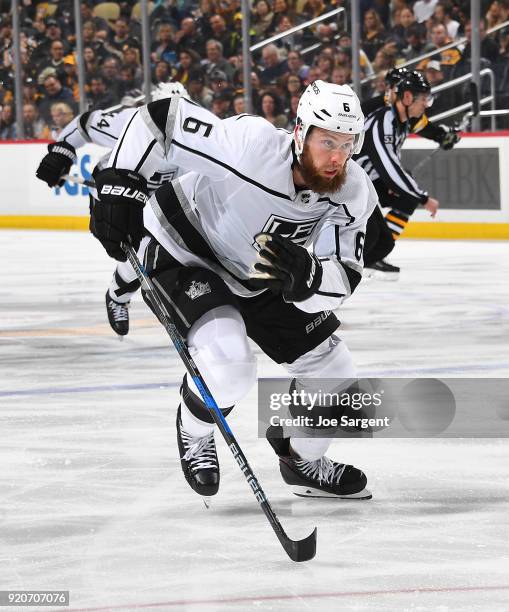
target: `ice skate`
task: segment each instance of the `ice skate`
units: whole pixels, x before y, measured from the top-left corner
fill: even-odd
[[[213,432],[208,435],[201,438],[194,438],[182,428],[181,413],[180,405],[177,414],[177,439],[182,468],[185,478],[193,490],[204,497],[209,497],[214,495],[218,492],[220,478],[219,467]],[[206,506],[210,505],[207,499]]]
[[[270,426],[267,431],[266,436],[279,458],[280,471],[284,481],[289,485],[295,495],[303,497],[319,497],[349,499],[371,499],[372,495],[370,491],[366,489],[367,479],[364,473],[353,466],[339,463],[324,456],[317,460],[311,461],[301,458],[290,450],[290,438],[281,438],[283,428]]]
[[[397,281],[399,278],[400,268],[382,260],[369,264],[366,264],[364,270],[364,276],[370,278],[387,281]]]
[[[120,336],[124,336],[128,334],[129,328],[129,302],[121,303],[114,301],[109,295],[109,291],[107,291],[105,296],[108,318],[111,328]]]

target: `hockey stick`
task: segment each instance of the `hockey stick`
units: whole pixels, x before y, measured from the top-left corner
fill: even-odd
[[[465,113],[458,127],[458,131],[461,132],[465,130],[472,118],[476,117],[479,113],[480,109],[477,85],[471,81],[470,86],[471,99],[472,105],[472,109]],[[412,174],[417,172],[428,163],[437,152],[441,150],[440,145],[416,165],[412,170]]]
[[[133,268],[157,317],[166,330],[172,341],[187,370],[195,383],[214,421],[224,438],[229,448],[284,549],[290,558],[295,562],[308,561],[316,555],[316,545],[317,531],[316,526],[310,535],[301,540],[293,540],[288,537],[267,498],[236,439],[220,409],[215,401],[191,356],[185,340],[177,329],[151,280],[140,262],[134,249],[131,245],[123,244],[121,246]],[[84,182],[77,177],[67,177],[76,182]]]

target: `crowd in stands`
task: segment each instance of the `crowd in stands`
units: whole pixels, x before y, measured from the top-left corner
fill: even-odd
[[[187,88],[192,99],[222,118],[244,112],[242,57],[242,16],[238,0],[156,0],[150,6],[151,49],[150,56],[152,84],[178,80]],[[472,28],[469,18],[470,0],[354,0],[359,2],[362,20],[361,45],[362,99],[384,91],[384,76],[387,70],[464,37],[467,41],[411,66],[423,71],[433,85],[470,71],[470,41]],[[76,37],[72,0],[58,0],[55,4],[20,0],[21,58],[23,73],[23,110],[25,139],[57,139],[60,131],[78,112],[79,99],[76,52]],[[255,112],[279,127],[292,129],[299,97],[307,84],[318,78],[342,85],[351,81],[351,38],[345,21],[334,17],[268,45],[253,54],[251,77]],[[141,93],[143,84],[140,4],[129,0],[97,3],[87,0],[81,3],[87,105],[88,109],[106,109]],[[350,1],[340,0],[253,0],[250,35],[252,44],[342,6],[350,13]],[[481,67],[491,67],[496,73],[498,108],[509,108],[509,27],[488,35],[487,30],[509,19],[509,0],[481,0]],[[2,49],[0,68],[0,139],[15,139],[13,32],[10,0],[0,0],[0,45]],[[462,88],[437,96],[430,115],[447,110],[463,97]]]

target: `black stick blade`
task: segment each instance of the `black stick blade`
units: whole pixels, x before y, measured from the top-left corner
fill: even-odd
[[[292,540],[284,535],[280,539],[282,544],[290,559],[296,562],[301,562],[311,560],[316,555],[317,527],[314,530],[309,536],[304,539],[296,541]]]

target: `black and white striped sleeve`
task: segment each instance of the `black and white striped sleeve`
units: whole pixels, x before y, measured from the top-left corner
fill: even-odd
[[[365,139],[362,154],[368,156],[370,161],[380,178],[389,189],[397,194],[414,200],[419,204],[424,204],[428,198],[428,193],[421,189],[415,180],[402,166],[400,157],[397,148],[397,136],[394,125],[395,119],[392,108],[388,107],[372,114],[366,125]]]

